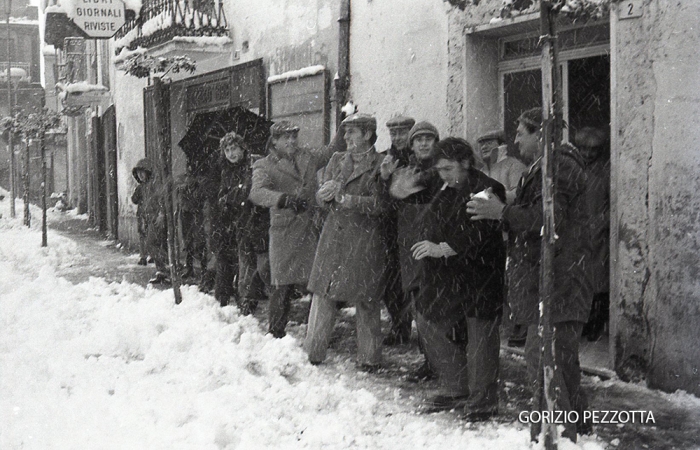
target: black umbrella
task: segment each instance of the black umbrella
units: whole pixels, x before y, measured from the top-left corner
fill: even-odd
[[[242,136],[251,149],[252,153],[261,155],[265,154],[265,145],[269,135],[269,130],[272,122],[257,114],[245,108],[237,106],[222,110],[202,112],[196,114],[189,124],[185,136],[179,141],[179,145],[187,156],[188,162],[194,165],[206,159],[218,150],[220,139],[227,133],[233,131]]]

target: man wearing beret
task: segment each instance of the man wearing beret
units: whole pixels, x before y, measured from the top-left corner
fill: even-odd
[[[270,209],[269,253],[272,291],[269,308],[269,332],[275,337],[280,338],[286,335],[285,330],[295,285],[305,287],[310,275],[320,231],[314,221],[315,206],[314,201],[317,186],[315,173],[328,162],[329,157],[328,152],[317,152],[297,146],[299,127],[286,120],[282,120],[272,125],[268,142],[268,156],[255,162],[253,166],[252,185],[249,198],[253,203]]]
[[[592,287],[589,277],[590,252],[589,223],[587,207],[587,183],[583,160],[575,148],[567,144],[560,144],[553,151],[554,177],[554,218],[556,235],[553,278],[554,290],[551,303],[555,363],[553,379],[554,391],[558,393],[553,410],[576,411],[581,419],[587,406],[586,397],[580,385],[579,338],[590,311],[592,296]],[[509,301],[515,322],[528,325],[525,349],[527,366],[534,397],[533,407],[537,407],[542,396],[541,383],[542,371],[540,364],[542,340],[538,333],[540,294],[540,262],[543,221],[542,178],[541,166],[542,150],[540,145],[542,121],[541,108],[533,108],[522,113],[518,120],[516,139],[523,161],[530,164],[529,170],[520,182],[514,202],[508,205],[492,195],[485,199],[473,198],[467,205],[467,211],[474,215],[471,220],[501,220],[509,233],[508,254],[509,258],[508,275]],[[590,423],[564,424],[563,436],[576,442],[578,434],[590,433]],[[537,440],[540,430],[538,426],[532,426],[531,439]]]
[[[390,346],[410,342],[412,319],[410,297],[403,292],[399,261],[397,204],[392,208],[388,210],[382,224],[383,232],[388,248],[387,273],[387,283],[384,295],[384,301],[392,322],[391,330],[384,340],[384,344]],[[387,151],[383,162],[384,166],[390,164],[394,167],[404,167],[409,165],[412,152],[409,143],[409,133],[415,122],[414,118],[403,116],[397,116],[390,119],[386,124],[390,134],[391,146]]]

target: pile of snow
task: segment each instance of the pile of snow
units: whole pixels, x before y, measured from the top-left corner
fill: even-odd
[[[471,428],[459,421],[437,421],[431,416],[416,416],[410,408],[379,400],[374,394],[358,386],[355,375],[311,366],[295,338],[274,339],[264,333],[255,318],[240,316],[234,306],[220,308],[214,299],[192,287],[183,287],[183,304],[174,305],[172,293],[123,282],[110,284],[98,278],[74,285],[55,274],[60,265],[80,257],[78,244],[57,236],[50,236],[48,250],[28,243],[37,241],[38,231],[15,225],[20,219],[8,219],[5,200],[0,202],[0,341],[0,448],[46,449],[83,448],[116,449],[224,449],[366,448],[370,449],[531,448],[528,430],[509,424],[488,424]],[[596,443],[587,442],[584,449],[601,449]]]

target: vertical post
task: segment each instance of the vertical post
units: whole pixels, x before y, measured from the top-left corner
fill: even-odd
[[[553,289],[554,254],[555,234],[554,210],[553,155],[554,147],[560,143],[561,121],[561,92],[557,53],[557,38],[555,26],[555,15],[548,0],[540,0],[540,10],[541,38],[543,42],[542,55],[542,120],[542,161],[543,234],[541,248],[540,299],[540,318],[539,331],[541,335],[541,365],[538,379],[540,396],[537,400],[540,410],[547,410],[552,414],[556,407],[558,393],[554,389],[552,382],[556,368],[555,362],[554,333],[551,314]],[[558,434],[555,424],[544,422],[542,426],[544,435],[544,445],[547,450],[557,449]]]
[[[342,114],[341,109],[347,101],[347,95],[350,85],[350,28],[351,12],[350,0],[342,0],[340,5],[339,28],[338,67],[338,76],[335,81],[336,89],[336,129],[342,119]]]
[[[42,221],[42,247],[47,247],[47,165],[46,158],[45,137],[45,133],[42,127],[40,134],[40,144],[42,167]]]
[[[10,26],[11,4],[11,0],[6,0],[6,30],[7,34],[6,39],[7,63],[7,98],[10,118],[13,118],[13,99],[11,83],[11,41]],[[10,214],[13,219],[16,216],[15,201],[16,194],[15,187],[15,162],[13,137],[14,131],[14,126],[12,126],[8,136],[8,148],[10,156],[10,191],[11,197],[10,210]]]
[[[24,190],[23,194],[24,210],[24,225],[31,228],[31,215],[29,205],[30,172],[29,163],[30,165],[30,152],[29,139],[26,133],[24,137],[25,153],[25,163],[23,178],[24,176]]]
[[[172,285],[176,304],[180,304],[182,300],[180,289],[181,282],[178,265],[177,233],[174,215],[173,188],[171,169],[171,155],[169,133],[169,128],[167,122],[167,111],[165,106],[170,103],[165,98],[166,92],[160,77],[154,77],[155,119],[157,134],[157,157],[160,161],[160,177],[164,189],[167,231],[167,243]]]

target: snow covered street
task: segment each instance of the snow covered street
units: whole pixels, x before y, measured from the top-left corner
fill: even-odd
[[[527,426],[505,421],[471,425],[450,414],[416,415],[416,403],[400,395],[398,386],[387,394],[386,380],[357,372],[351,364],[310,365],[293,333],[280,341],[265,334],[257,318],[239,316],[235,307],[220,308],[213,297],[201,293],[193,286],[183,286],[183,304],[175,306],[171,290],[150,289],[125,281],[117,283],[94,277],[75,283],[60,276],[73,266],[90,263],[77,242],[49,230],[49,247],[41,249],[39,227],[26,229],[19,218],[10,221],[7,201],[0,202],[0,384],[0,449],[293,449],[297,448],[436,449],[457,448],[482,449],[521,449],[538,448],[530,444]],[[583,438],[576,446],[565,440],[559,448],[603,449],[606,445],[596,436]]]

